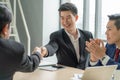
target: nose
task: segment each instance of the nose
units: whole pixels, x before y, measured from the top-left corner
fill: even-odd
[[[69,23],[68,22],[67,19],[64,19],[63,22],[65,24]]]
[[[107,36],[108,33],[106,29],[105,33]]]

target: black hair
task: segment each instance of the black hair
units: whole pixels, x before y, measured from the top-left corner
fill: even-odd
[[[4,6],[6,5],[0,3],[0,34],[3,28],[4,28],[6,24],[9,24],[10,26],[10,22],[12,21],[12,16],[11,11],[6,7],[8,6]]]
[[[69,2],[62,4],[58,10],[59,12],[64,11],[71,11],[73,15],[77,15],[78,13],[77,7],[72,3],[67,3]]]
[[[120,29],[120,13],[119,14],[115,14],[109,15],[108,14],[109,20],[115,20],[115,25],[118,30]]]

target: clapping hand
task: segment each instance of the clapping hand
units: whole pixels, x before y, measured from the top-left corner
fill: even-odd
[[[86,50],[90,52],[90,54],[91,58],[90,56],[91,61],[96,61],[102,58],[105,54],[106,48],[105,49],[104,44],[102,40],[98,39],[91,39],[90,42],[86,41]]]

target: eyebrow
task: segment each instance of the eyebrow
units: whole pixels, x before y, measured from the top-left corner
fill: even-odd
[[[106,28],[112,28],[110,26],[106,26]]]
[[[115,27],[109,26],[105,28],[109,29],[113,29]]]

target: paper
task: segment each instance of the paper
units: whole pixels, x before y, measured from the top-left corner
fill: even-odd
[[[45,66],[56,65],[56,63],[50,62],[43,60],[42,60],[39,65],[41,68],[41,66]]]
[[[81,79],[83,75],[84,74],[74,74],[72,78],[70,79],[73,80],[81,80]]]
[[[51,66],[42,66],[44,67],[39,67],[39,69],[51,71],[54,71],[58,69]]]

